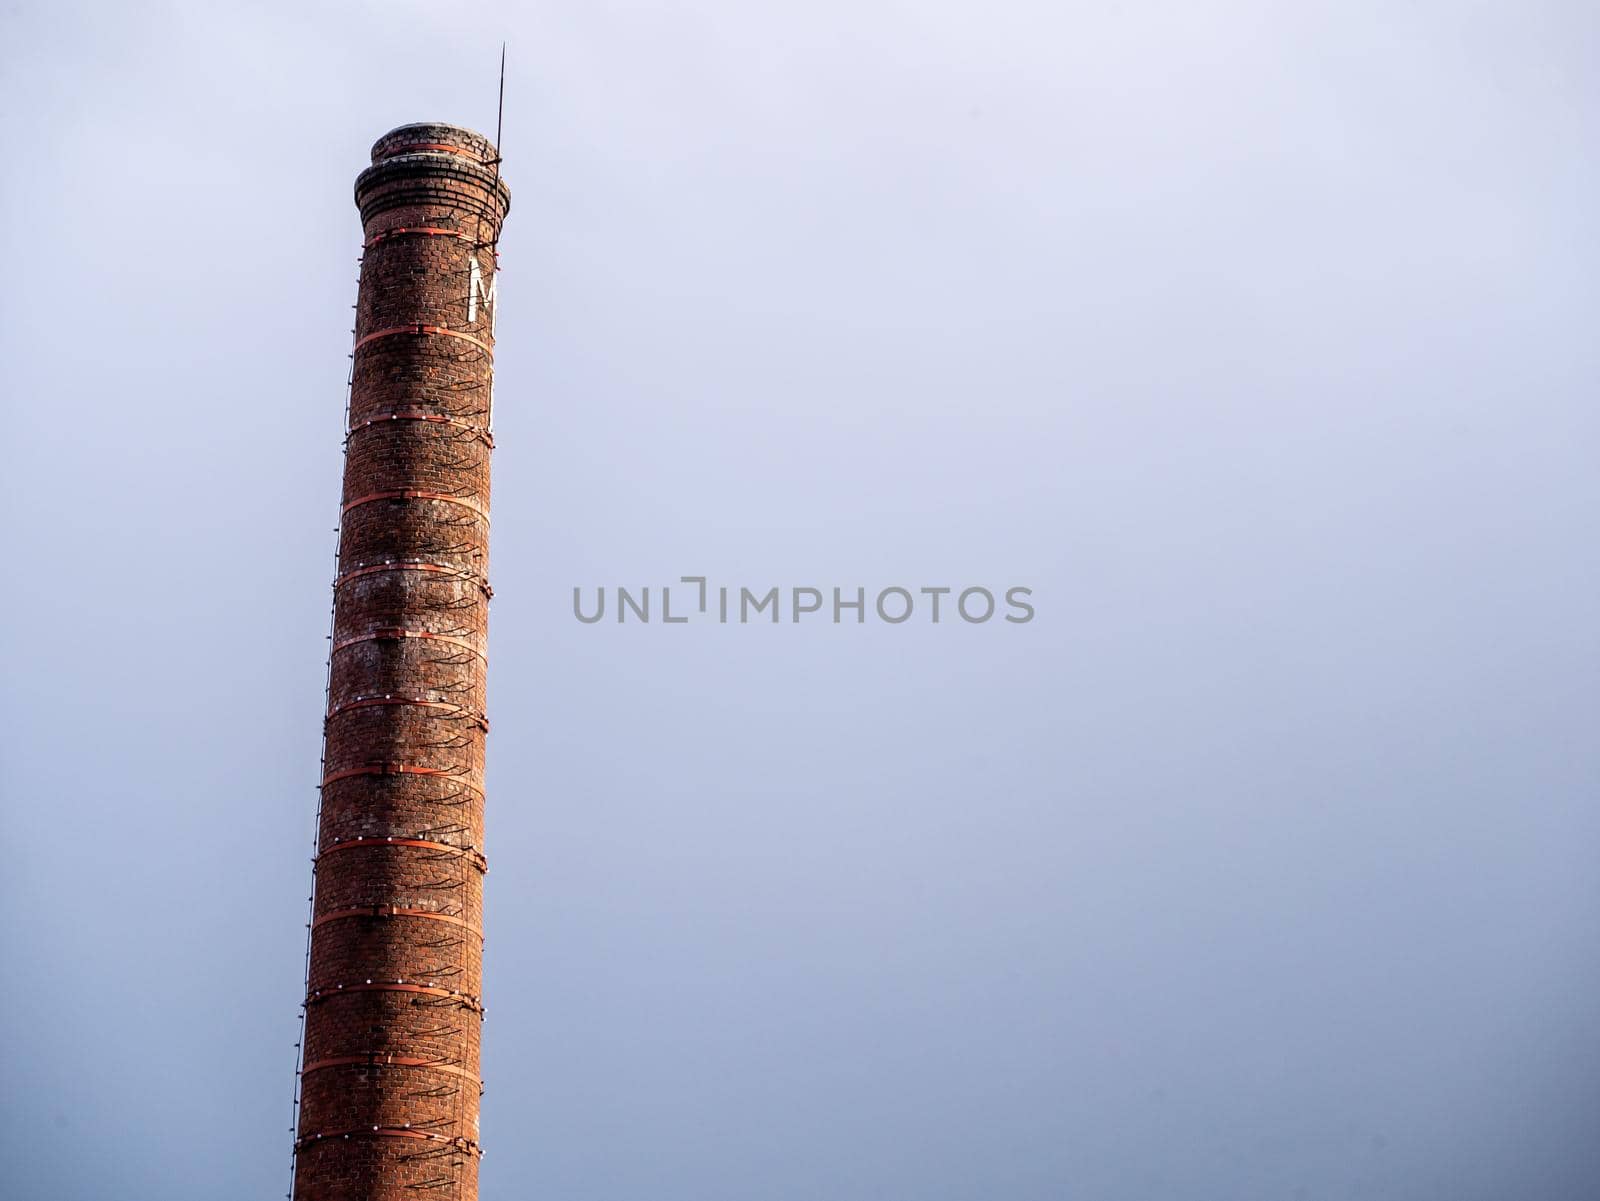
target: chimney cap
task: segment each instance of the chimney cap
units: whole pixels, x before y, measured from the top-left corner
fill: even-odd
[[[418,122],[399,126],[380,137],[372,146],[372,163],[357,175],[354,198],[365,223],[380,213],[421,203],[461,209],[491,223],[496,234],[510,206],[510,188],[501,174],[497,148],[484,135],[461,126],[438,122]]]
[[[453,155],[484,165],[491,165],[499,158],[497,149],[487,136],[462,126],[440,122],[417,122],[398,126],[379,138],[372,147],[371,156],[373,164],[402,155],[417,154]]]

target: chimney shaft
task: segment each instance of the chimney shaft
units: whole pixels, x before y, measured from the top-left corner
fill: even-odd
[[[476,133],[447,124],[401,126],[379,139],[355,189],[365,234],[355,328],[329,678],[293,1193],[297,1201],[476,1201],[479,1142],[485,695],[492,383],[497,239],[510,202],[494,146]]]

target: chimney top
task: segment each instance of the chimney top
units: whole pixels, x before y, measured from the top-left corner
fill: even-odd
[[[483,165],[492,165],[497,157],[497,149],[486,136],[464,127],[440,122],[420,122],[399,126],[379,138],[373,145],[371,155],[373,164],[402,155],[419,154],[452,155]]]
[[[510,188],[500,175],[498,151],[487,137],[470,129],[442,122],[420,122],[399,126],[380,137],[372,146],[372,164],[358,175],[354,195],[365,222],[380,213],[421,204],[460,209],[491,223],[496,232],[510,207]]]

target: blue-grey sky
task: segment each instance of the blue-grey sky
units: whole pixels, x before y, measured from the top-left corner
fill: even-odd
[[[1600,760],[1596,622],[1596,10],[1579,2],[737,3],[8,4],[0,18],[8,142],[3,203],[8,618],[3,622],[5,1057],[0,1193],[30,1200],[274,1198],[285,1190],[348,332],[360,233],[350,188],[374,137],[400,122],[445,119],[492,131],[498,42],[510,41],[504,150],[515,203],[501,246],[491,688],[484,1197],[590,1201],[1584,1201],[1600,1194]],[[745,586],[1032,586],[1032,624],[579,625],[571,587],[662,585],[688,573]]]

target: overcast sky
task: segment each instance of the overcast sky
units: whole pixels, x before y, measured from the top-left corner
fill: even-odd
[[[286,1189],[346,359],[360,231],[350,189],[375,137],[408,120],[450,120],[492,132],[498,44],[510,41],[503,150],[514,199],[501,247],[493,586],[483,1196],[585,1201],[1588,1201],[1600,1187],[1600,794],[1597,482],[1596,10],[1581,2],[742,3],[7,4],[0,16],[0,87],[9,120],[3,207],[7,564],[3,631],[5,1056],[0,1193],[33,1201],[270,1199]],[[666,585],[690,573],[733,586],[1033,588],[1032,623],[581,625],[571,588]]]

